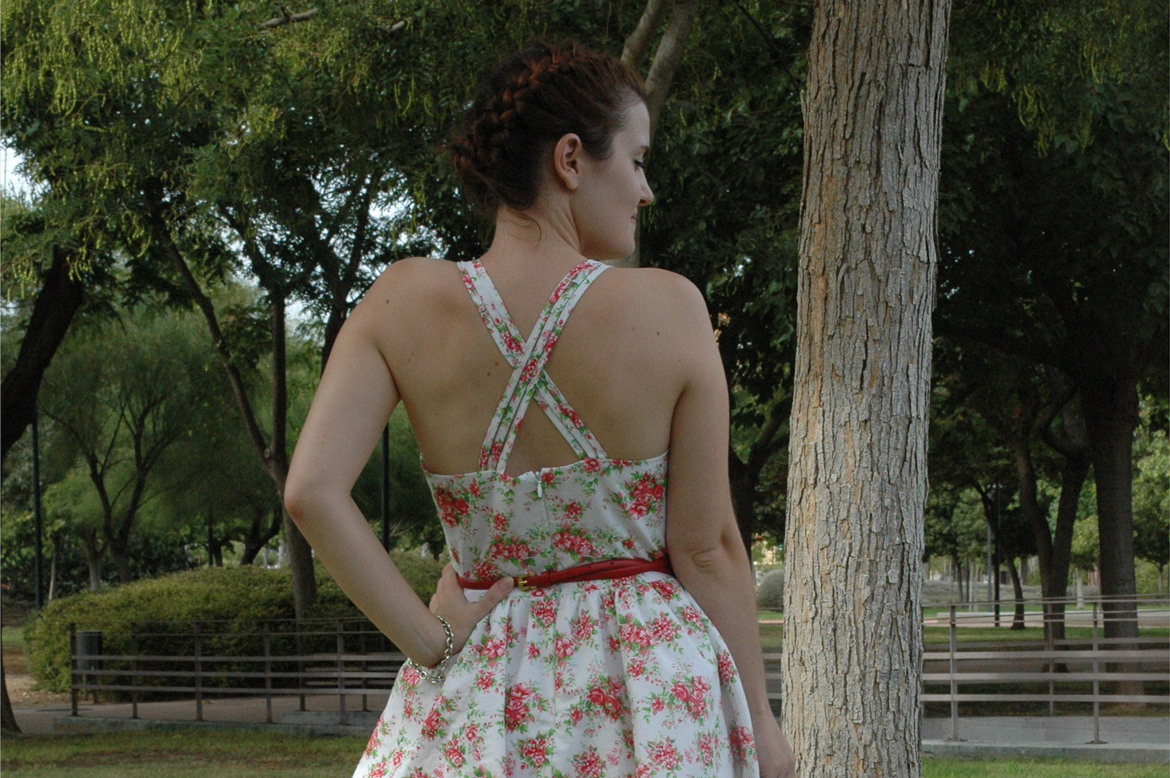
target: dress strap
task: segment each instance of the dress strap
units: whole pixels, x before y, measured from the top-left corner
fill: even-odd
[[[605,459],[605,452],[543,368],[573,308],[585,290],[607,266],[595,261],[586,261],[573,268],[555,288],[527,339],[523,339],[481,263],[476,261],[458,263],[465,285],[489,333],[504,357],[513,368],[513,373],[486,434],[479,463],[480,469],[503,472],[528,405],[534,399],[579,457]]]

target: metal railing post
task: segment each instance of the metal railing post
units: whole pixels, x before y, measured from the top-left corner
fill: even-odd
[[[302,713],[307,710],[306,705],[306,696],[304,692],[305,683],[304,676],[305,670],[303,658],[304,654],[303,645],[303,637],[301,627],[301,623],[298,619],[294,624],[297,655],[297,685],[299,692],[299,709]]]
[[[1048,604],[1047,600],[1042,600],[1044,606],[1042,610],[1044,617],[1045,650],[1047,654],[1048,658],[1047,666],[1049,679],[1048,683],[1049,707],[1049,713],[1050,717],[1054,717],[1055,699],[1054,675],[1055,673],[1055,646],[1053,636],[1053,631],[1054,625],[1049,625],[1047,617],[1048,609]]]
[[[961,741],[958,732],[958,685],[956,677],[957,667],[957,628],[956,607],[953,603],[949,608],[949,658],[951,705],[951,734],[948,740],[953,741]]]
[[[131,622],[130,627],[131,667],[131,679],[132,719],[138,719],[138,705],[139,701],[138,686],[139,671],[138,658],[139,652],[137,630],[136,623]]]
[[[78,689],[77,678],[78,670],[77,645],[76,624],[71,622],[69,626],[70,658],[71,681],[70,686],[71,708],[71,715],[75,717],[79,716],[78,699]]]
[[[1093,606],[1092,625],[1093,681],[1093,705],[1094,739],[1089,743],[1096,744],[1104,743],[1100,737],[1100,719],[1099,682],[1099,654],[1098,631],[1098,602],[1094,602]]]
[[[193,626],[194,648],[194,657],[196,717],[196,721],[203,721],[203,711],[202,706],[203,702],[202,691],[202,663],[201,659],[202,651],[202,643],[200,623],[196,621]]]
[[[368,712],[368,695],[364,692],[368,684],[368,663],[366,659],[366,631],[359,626],[359,650],[362,657],[359,667],[362,674],[362,679],[361,686],[363,690],[361,697],[361,710],[363,713]]]
[[[337,619],[335,623],[336,629],[337,663],[337,684],[339,699],[339,724],[344,725],[348,723],[347,718],[345,694],[345,666],[344,659],[345,645],[343,624],[341,619]]]
[[[272,696],[271,640],[270,623],[265,620],[262,625],[263,646],[264,658],[264,681],[265,685],[266,723],[273,723]]]

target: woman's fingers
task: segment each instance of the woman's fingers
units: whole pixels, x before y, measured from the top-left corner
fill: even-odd
[[[507,596],[514,586],[514,580],[509,577],[496,582],[478,601],[469,602],[451,564],[444,567],[429,607],[432,612],[446,617],[453,628],[457,650],[461,650],[476,624],[490,613],[493,608]]]
[[[485,617],[495,606],[506,598],[508,594],[514,587],[514,580],[511,576],[496,582],[476,604],[479,606],[480,614],[480,618]]]

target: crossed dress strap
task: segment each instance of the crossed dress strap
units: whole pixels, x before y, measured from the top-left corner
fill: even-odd
[[[545,365],[568,318],[584,291],[607,266],[592,260],[579,264],[566,275],[554,290],[527,339],[523,339],[481,263],[477,261],[458,263],[466,287],[496,345],[514,370],[486,433],[479,464],[481,470],[504,471],[528,405],[534,399],[579,458],[606,458],[606,453],[544,369]]]

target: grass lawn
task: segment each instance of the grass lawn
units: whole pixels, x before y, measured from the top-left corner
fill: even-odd
[[[290,775],[299,778],[319,778],[350,775],[365,745],[365,737],[311,738],[251,731],[187,731],[175,732],[117,732],[78,736],[6,736],[0,761],[4,776],[47,778],[145,778],[163,775],[187,778],[252,778],[258,776]],[[1024,759],[994,760],[928,759],[924,761],[923,778],[1165,778],[1165,766],[1099,765],[1090,763]]]
[[[5,625],[0,633],[0,641],[5,648],[12,646],[21,646],[23,641],[23,626],[11,626]]]
[[[152,778],[162,775],[190,778],[243,778],[284,775],[300,778],[332,778],[351,774],[366,744],[366,737],[308,738],[284,734],[237,730],[199,731],[174,731],[113,732],[78,736],[6,736],[0,754],[0,770],[6,776],[26,776],[38,778]]]

